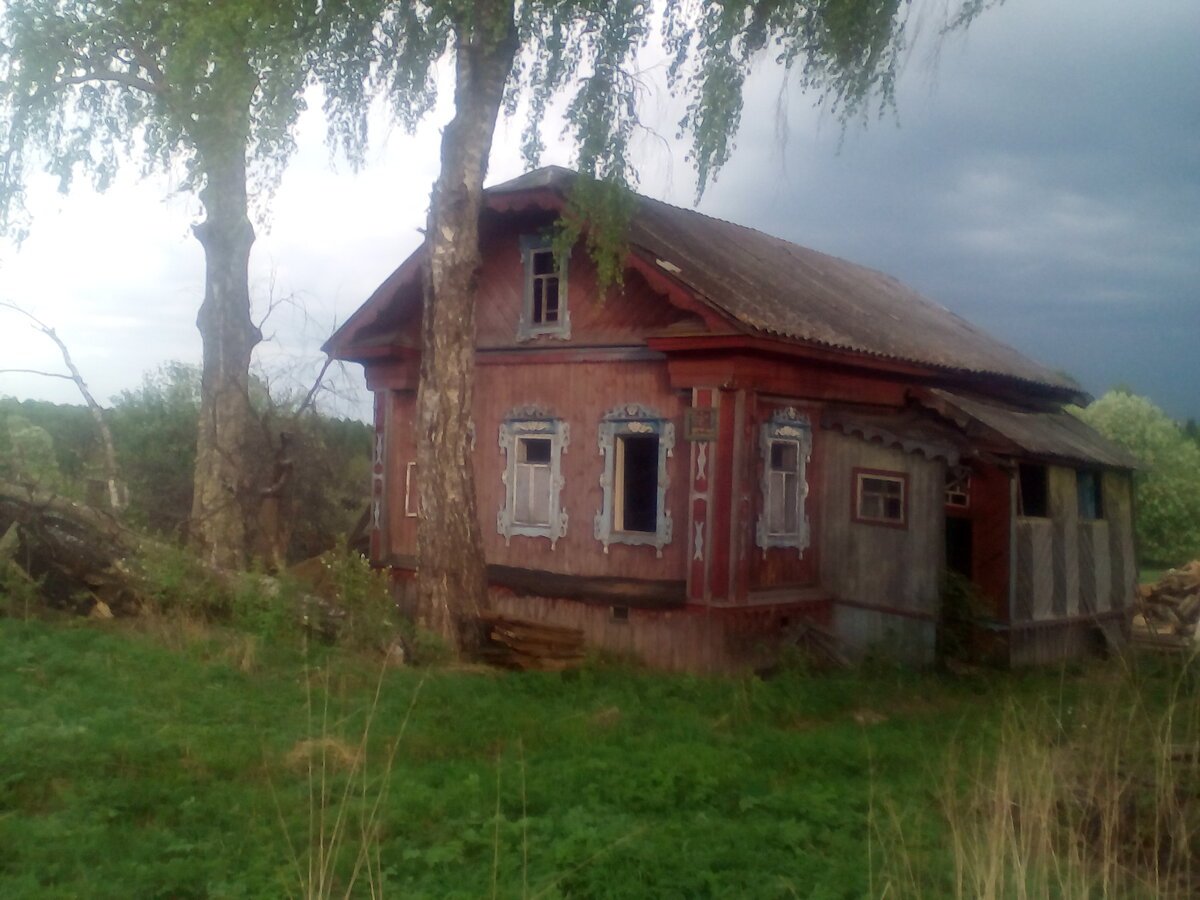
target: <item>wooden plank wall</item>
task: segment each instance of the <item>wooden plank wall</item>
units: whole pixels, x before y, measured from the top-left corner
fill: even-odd
[[[1138,579],[1135,540],[1133,529],[1133,493],[1132,476],[1130,472],[1105,471],[1101,480],[1108,532],[1109,588],[1109,610],[1129,610],[1134,603]]]
[[[944,567],[944,463],[829,431],[820,432],[823,451],[821,520],[818,535],[822,585],[835,599],[835,629],[851,645],[866,649],[874,645],[910,658],[932,658],[934,622],[939,608],[941,574]],[[907,473],[908,477],[908,526],[903,529],[852,521],[853,470],[858,467]]]
[[[743,671],[778,659],[773,649],[786,626],[803,618],[822,619],[821,603],[810,612],[801,605],[781,605],[744,609],[722,609],[694,605],[678,611],[628,609],[628,619],[615,620],[612,607],[544,597],[519,596],[507,591],[492,589],[491,601],[493,609],[502,614],[583,630],[586,645],[624,656],[658,668],[695,673],[726,673]]]
[[[1129,475],[1117,471],[1105,472],[1102,479],[1104,519],[1088,520],[1079,518],[1075,469],[1062,466],[1049,466],[1049,516],[1044,518],[1018,518],[1016,548],[1017,581],[1010,655],[1013,664],[1053,662],[1073,658],[1096,648],[1093,620],[1096,615],[1122,620],[1132,605],[1137,578],[1132,529],[1132,493]]]
[[[1012,538],[1010,517],[1012,478],[1010,472],[997,466],[979,464],[973,469],[968,513],[973,529],[973,555],[972,578],[988,602],[990,614],[998,621],[1007,622],[1010,616],[1009,605],[1010,558]]]

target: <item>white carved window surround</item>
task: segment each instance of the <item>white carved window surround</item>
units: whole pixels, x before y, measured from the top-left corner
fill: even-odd
[[[600,483],[602,490],[602,507],[594,518],[594,537],[603,543],[605,553],[613,543],[654,546],[659,557],[672,537],[672,518],[665,502],[668,485],[667,460],[672,454],[675,438],[675,426],[653,410],[638,404],[628,404],[617,407],[604,416],[598,430],[598,446],[604,462]]]
[[[502,480],[505,486],[503,503],[497,515],[497,531],[504,536],[507,545],[513,535],[549,538],[553,550],[558,539],[566,534],[568,519],[567,511],[559,505],[564,480],[561,470],[561,458],[569,443],[569,425],[540,407],[528,406],[511,410],[500,425],[498,444],[506,459]]]
[[[760,428],[760,447],[762,455],[762,474],[760,487],[762,500],[756,531],[757,544],[764,552],[771,547],[795,548],[801,556],[810,543],[810,531],[806,508],[806,499],[808,495],[807,467],[812,451],[812,430],[808,417],[790,407],[776,411]]]
[[[568,256],[556,257],[549,238],[541,235],[523,235],[520,239],[521,255],[524,272],[523,302],[518,327],[517,339],[523,341],[542,335],[566,339],[570,337],[570,318],[568,304]]]

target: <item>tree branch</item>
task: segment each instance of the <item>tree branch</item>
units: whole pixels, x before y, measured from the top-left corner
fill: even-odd
[[[65,364],[71,374],[67,377],[74,383],[84,398],[94,421],[101,440],[105,459],[105,466],[109,490],[110,505],[114,512],[120,512],[127,504],[127,493],[119,475],[113,438],[102,409],[95,399],[75,364],[65,344],[54,329],[44,323],[31,313],[19,306],[7,301],[0,301],[0,307],[12,310],[23,315],[32,321],[38,329],[55,343],[59,349]]]
[[[15,368],[13,369],[0,369],[0,374],[32,374],[46,377],[59,378],[74,381],[73,376],[68,374],[48,372],[39,370]]]
[[[90,70],[84,74],[65,76],[56,80],[52,85],[59,88],[96,82],[112,82],[149,93],[161,95],[167,93],[165,88],[130,73],[109,70],[101,71]]]

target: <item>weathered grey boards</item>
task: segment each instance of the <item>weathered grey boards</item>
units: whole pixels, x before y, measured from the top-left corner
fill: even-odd
[[[1016,578],[1011,614],[1010,661],[1015,664],[1051,662],[1071,656],[1081,641],[1093,640],[1097,617],[1102,621],[1117,615],[1123,621],[1136,589],[1137,571],[1132,533],[1126,524],[1132,521],[1132,491],[1128,474],[1116,471],[1104,472],[1105,519],[1081,519],[1078,512],[1075,471],[1069,467],[1049,466],[1049,516],[1044,518],[1018,517],[1016,525],[1015,558]]]

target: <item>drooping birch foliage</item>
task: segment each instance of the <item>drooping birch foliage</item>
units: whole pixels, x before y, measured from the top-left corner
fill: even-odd
[[[360,55],[357,41],[364,31],[353,4],[300,0],[9,0],[0,12],[0,229],[20,236],[31,226],[23,206],[27,181],[38,168],[52,173],[66,192],[77,177],[86,177],[101,191],[109,186],[121,166],[136,165],[144,172],[168,172],[198,196],[206,217],[193,228],[206,256],[205,294],[196,319],[203,341],[203,392],[191,528],[192,539],[211,562],[242,565],[255,545],[261,481],[248,388],[250,357],[262,334],[251,319],[247,264],[254,237],[253,218],[263,216],[268,198],[294,148],[293,132],[312,83],[326,78],[341,91],[329,105],[330,133],[352,158],[360,151],[365,133],[361,111],[368,56]]]

